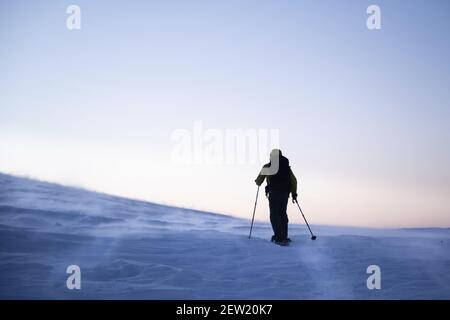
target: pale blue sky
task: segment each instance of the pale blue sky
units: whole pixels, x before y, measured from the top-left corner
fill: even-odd
[[[302,203],[314,223],[377,226],[450,226],[450,125],[450,42],[450,3],[446,1],[206,1],[2,1],[0,8],[0,171],[81,186],[110,193],[247,217],[251,215],[255,188],[253,181],[263,163],[240,166],[178,166],[169,162],[173,145],[170,134],[178,128],[191,129],[195,120],[200,120],[206,128],[279,129],[282,147],[300,181]],[[366,9],[372,3],[381,7],[382,30],[369,31],[366,26]],[[66,30],[66,7],[71,4],[80,5],[82,30]],[[267,202],[261,199],[257,219],[267,219]],[[293,206],[289,211],[292,222],[301,222]]]

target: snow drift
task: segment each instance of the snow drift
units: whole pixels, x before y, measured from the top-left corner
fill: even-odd
[[[311,242],[304,225],[291,225],[290,233],[293,243],[288,247],[278,247],[268,241],[272,233],[269,223],[256,222],[253,232],[254,238],[247,239],[250,221],[221,215],[132,200],[8,175],[0,174],[0,298],[5,299],[261,299],[450,299],[450,229],[413,229],[389,230],[312,226],[319,239]],[[66,286],[66,267],[77,264],[81,269],[81,290],[69,290]],[[365,284],[369,275],[365,272],[369,265],[378,265],[381,269],[381,290],[369,290]]]

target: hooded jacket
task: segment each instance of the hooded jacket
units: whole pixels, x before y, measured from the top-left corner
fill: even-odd
[[[271,191],[276,191],[289,192],[293,194],[297,194],[297,180],[291,169],[289,165],[289,160],[281,154],[280,150],[279,157],[279,169],[275,175],[264,175],[260,172],[258,176],[255,181],[259,187],[263,182],[265,178],[267,180],[266,194]],[[271,166],[271,161],[262,167],[266,168]]]

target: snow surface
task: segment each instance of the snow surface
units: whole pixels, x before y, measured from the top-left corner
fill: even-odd
[[[290,233],[293,243],[288,247],[275,246],[268,241],[272,233],[269,223],[257,222],[254,227],[252,240],[248,238],[250,220],[132,200],[8,175],[0,174],[0,298],[69,299],[450,299],[450,229],[404,229],[390,230],[320,226],[312,225],[319,239],[311,241],[304,225],[290,225]],[[68,290],[66,286],[66,267],[74,264],[81,267],[81,290]],[[381,290],[368,290],[366,268],[373,263],[381,268]]]

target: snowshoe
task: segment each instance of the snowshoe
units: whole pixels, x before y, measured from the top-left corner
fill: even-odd
[[[276,242],[277,241],[275,237],[275,236],[274,234],[271,238],[271,242]],[[291,242],[291,239],[289,238],[285,238],[287,239],[283,240],[289,243]]]
[[[286,240],[278,241],[274,241],[275,244],[281,246],[287,246],[289,245],[289,241],[287,241],[287,238]]]

